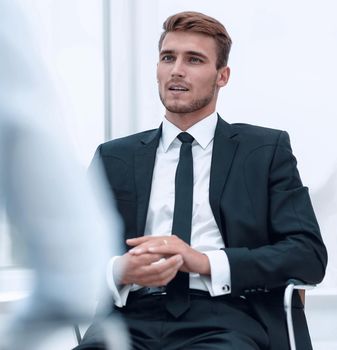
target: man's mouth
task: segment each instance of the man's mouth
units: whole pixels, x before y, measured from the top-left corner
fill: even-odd
[[[189,89],[184,86],[180,85],[170,85],[168,89],[171,91],[184,92],[189,91]]]

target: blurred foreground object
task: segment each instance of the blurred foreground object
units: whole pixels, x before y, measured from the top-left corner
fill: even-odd
[[[64,133],[56,117],[59,113],[53,89],[47,78],[35,41],[31,35],[28,24],[20,11],[19,2],[11,0],[1,0],[0,7],[0,210],[6,210],[14,240],[23,242],[25,249],[25,260],[34,273],[32,294],[22,302],[4,325],[0,323],[0,342],[0,349],[37,349],[42,338],[57,326],[79,322],[90,321],[97,299],[104,308],[111,299],[105,287],[105,269],[108,259],[119,251],[118,233],[121,229],[119,219],[113,206],[104,196],[104,182],[98,173],[88,177],[84,168],[74,158],[71,147],[63,137]]]

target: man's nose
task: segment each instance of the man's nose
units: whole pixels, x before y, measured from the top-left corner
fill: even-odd
[[[183,61],[181,59],[177,59],[174,63],[173,68],[172,66],[171,76],[173,77],[177,76],[180,77],[184,77],[185,75],[185,71]]]

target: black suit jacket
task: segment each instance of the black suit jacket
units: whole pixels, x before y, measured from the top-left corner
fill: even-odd
[[[257,318],[264,326],[270,336],[271,350],[284,350],[288,348],[287,334],[283,306],[283,293],[286,282],[292,277],[308,283],[319,283],[323,278],[327,261],[327,256],[309,196],[307,188],[302,186],[287,132],[243,124],[228,124],[219,117],[215,133],[211,166],[209,200],[215,219],[225,243],[231,274],[232,296],[244,295],[251,305]],[[98,147],[94,160],[100,159],[103,163],[106,175],[125,225],[125,239],[143,235],[151,188],[153,170],[157,148],[161,134],[161,128],[106,142]],[[295,327],[298,349],[309,350],[311,346],[302,305],[296,293],[293,302]]]

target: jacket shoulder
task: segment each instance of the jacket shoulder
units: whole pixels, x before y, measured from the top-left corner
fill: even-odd
[[[241,140],[244,140],[259,145],[273,145],[277,144],[281,142],[283,145],[284,141],[287,145],[290,142],[288,133],[286,131],[282,130],[265,127],[254,125],[242,123],[235,123],[231,124],[232,128],[237,132]]]
[[[259,126],[249,124],[239,123],[231,124],[233,129],[235,130],[237,140],[239,140],[243,150],[245,150],[247,155],[258,154],[257,151],[267,151],[267,153],[274,154],[278,150],[288,155],[292,153],[292,149],[290,139],[288,134],[286,131],[282,130]]]
[[[115,139],[102,143],[99,147],[102,155],[107,155],[111,153],[120,152],[127,152],[134,149],[136,147],[144,140],[155,134],[158,129],[149,130],[122,137]]]
[[[260,137],[266,136],[275,137],[279,137],[279,135],[285,131],[282,130],[266,127],[255,125],[243,123],[234,123],[232,124],[231,124],[234,129],[240,133],[253,136]]]

